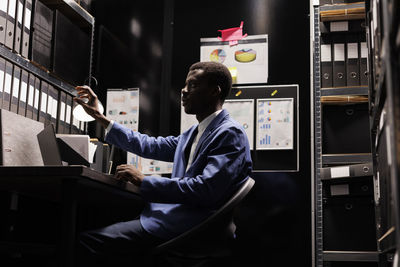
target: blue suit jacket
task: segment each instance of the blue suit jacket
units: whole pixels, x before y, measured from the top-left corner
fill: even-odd
[[[230,117],[226,110],[222,110],[218,115],[209,125],[201,137],[196,148],[192,164],[186,172],[187,160],[184,151],[193,137],[193,133],[197,126],[195,125],[177,137],[170,136],[166,137],[152,137],[132,131],[116,123],[106,136],[106,141],[126,150],[143,157],[170,162],[174,162],[171,178],[152,176],[145,176],[140,188],[142,196],[147,203],[140,217],[141,224],[146,231],[161,238],[169,239],[191,228],[201,222],[226,201],[250,175],[252,166],[249,146],[246,134],[241,126]]]

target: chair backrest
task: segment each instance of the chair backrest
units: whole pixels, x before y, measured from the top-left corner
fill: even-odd
[[[209,217],[204,221],[197,225],[191,229],[181,234],[176,237],[165,242],[156,247],[154,251],[156,253],[167,249],[171,247],[174,247],[186,241],[191,240],[192,237],[206,229],[211,225],[222,218],[223,218],[227,215],[232,212],[234,208],[238,205],[251,190],[255,182],[250,176],[242,185],[234,195],[223,205]]]

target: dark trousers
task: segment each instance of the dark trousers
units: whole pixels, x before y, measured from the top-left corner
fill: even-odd
[[[151,260],[149,253],[155,246],[165,241],[146,232],[141,225],[139,219],[136,220],[118,223],[102,228],[81,233],[79,242],[77,262],[77,266],[86,266],[84,267],[94,266],[98,267],[103,266],[145,266],[151,262]]]

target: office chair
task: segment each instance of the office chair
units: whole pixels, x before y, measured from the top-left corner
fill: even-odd
[[[176,237],[157,246],[152,252],[155,262],[155,266],[161,266],[165,267],[170,266],[194,267],[207,266],[226,266],[224,263],[230,259],[231,253],[231,246],[234,239],[234,234],[236,227],[233,221],[233,215],[234,209],[244,198],[251,190],[255,182],[252,178],[248,178],[233,196],[213,214],[200,224]]]

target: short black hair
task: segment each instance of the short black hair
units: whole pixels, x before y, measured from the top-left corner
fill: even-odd
[[[217,62],[209,62],[198,62],[193,64],[188,70],[191,71],[199,69],[204,71],[204,77],[208,80],[208,84],[218,86],[221,88],[221,95],[220,100],[224,101],[230,92],[232,85],[232,77],[230,72],[226,66]]]

